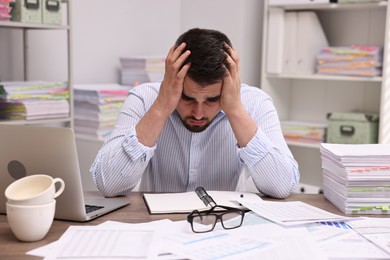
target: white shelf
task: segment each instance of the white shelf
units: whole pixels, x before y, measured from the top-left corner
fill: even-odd
[[[326,114],[330,112],[344,112],[357,111],[372,112],[380,114],[379,143],[390,143],[390,116],[388,107],[390,107],[390,70],[390,10],[390,1],[384,1],[368,3],[334,4],[304,4],[296,5],[288,4],[277,6],[268,6],[268,1],[266,0],[264,6],[261,81],[261,88],[270,95],[273,100],[281,121],[326,122]],[[284,68],[291,63],[284,64],[283,51],[289,46],[295,46],[294,44],[288,45],[277,40],[283,38],[286,34],[278,34],[277,30],[272,30],[273,35],[268,36],[269,16],[291,11],[314,11],[317,15],[330,46],[371,45],[383,46],[384,50],[382,76],[372,77],[356,77],[332,75],[306,74],[289,74],[283,73],[271,74],[266,71],[278,71],[273,65],[282,65],[282,70],[278,66],[279,71],[287,71],[290,68]],[[320,144],[307,143],[294,141],[286,141],[298,162],[301,173],[301,182],[308,182],[322,187]],[[272,53],[268,58],[282,58],[281,63],[267,63],[267,54]],[[317,39],[315,35],[309,36],[305,38],[309,43],[313,39]],[[284,21],[274,20],[276,24],[286,25]],[[272,52],[268,51],[268,43],[270,44]],[[271,64],[270,70],[267,69],[267,64]],[[269,39],[276,39],[271,44]],[[301,54],[304,49],[300,49]]]
[[[66,81],[68,82],[69,90],[69,116],[60,118],[51,118],[35,120],[0,120],[0,124],[6,124],[45,125],[57,125],[73,127],[73,87],[72,56],[71,23],[71,1],[66,0],[62,0],[62,4],[61,9],[66,15],[62,17],[64,23],[59,25],[38,23],[30,23],[11,21],[0,21],[0,27],[9,30],[23,30],[22,34],[23,46],[22,52],[23,62],[23,68],[24,78],[18,79],[16,81],[25,81],[30,79],[27,73],[27,67],[32,65],[27,65],[28,51],[32,52],[28,45],[28,32],[31,31],[37,32],[39,30],[45,30],[49,31],[58,30],[63,31],[67,38],[67,66],[67,77]]]
[[[0,124],[9,124],[20,125],[37,124],[41,124],[54,123],[52,124],[61,123],[70,123],[72,122],[72,118],[70,117],[66,117],[62,118],[56,118],[37,120],[0,120]]]
[[[10,28],[27,29],[36,29],[55,30],[69,30],[70,28],[70,26],[66,25],[58,25],[42,24],[24,23],[20,22],[6,21],[0,21],[0,27]]]
[[[270,8],[274,7],[278,8],[282,8],[287,11],[288,9],[289,11],[296,10],[332,10],[330,11],[339,10],[350,10],[363,9],[361,8],[367,9],[386,8],[387,4],[387,1],[379,1],[381,2],[363,3],[357,3],[339,4],[335,3],[321,4],[315,4],[317,3],[309,4],[286,4],[276,5],[270,6]]]
[[[342,81],[350,81],[371,82],[380,82],[382,81],[382,77],[371,77],[373,78],[365,77],[360,77],[340,76],[334,76],[315,74],[311,75],[307,75],[287,74],[269,74],[265,75],[269,78],[284,79],[292,79],[313,80],[321,80]]]

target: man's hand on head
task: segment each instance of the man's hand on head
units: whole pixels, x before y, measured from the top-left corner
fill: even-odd
[[[179,46],[172,46],[166,58],[165,63],[165,73],[156,102],[160,105],[164,112],[165,112],[169,115],[175,110],[181,97],[183,90],[183,82],[185,78],[190,67],[190,63],[183,65],[187,59],[191,55],[189,50],[184,51],[186,45],[183,41]]]
[[[240,79],[239,57],[236,51],[231,47],[225,43],[223,50],[226,54],[225,67],[226,65],[227,72],[223,80],[223,83],[221,97],[221,107],[223,111],[229,115],[229,114],[241,109],[242,105],[240,95],[240,88],[241,84]]]

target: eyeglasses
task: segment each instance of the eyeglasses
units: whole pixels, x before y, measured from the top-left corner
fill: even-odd
[[[187,217],[187,221],[191,224],[192,231],[196,233],[203,233],[212,231],[215,227],[218,220],[220,220],[221,224],[224,229],[232,229],[240,227],[242,225],[245,213],[245,210],[240,209],[231,207],[217,205],[206,211],[201,211],[195,210],[190,213]]]

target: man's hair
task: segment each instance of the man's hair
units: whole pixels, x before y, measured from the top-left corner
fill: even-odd
[[[183,65],[191,61],[191,67],[186,75],[199,84],[206,85],[214,84],[222,80],[227,70],[226,55],[225,51],[227,51],[224,45],[225,43],[232,47],[231,42],[227,36],[219,31],[207,29],[193,28],[182,34],[177,40],[175,46],[178,47],[183,42],[187,43],[184,51],[188,50],[192,51],[190,55]]]

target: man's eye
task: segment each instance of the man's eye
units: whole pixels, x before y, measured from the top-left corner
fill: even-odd
[[[192,98],[185,95],[182,95],[181,98],[185,101],[192,101],[193,99]]]
[[[218,97],[212,97],[207,99],[208,102],[218,102],[220,98],[220,96],[216,96]]]

